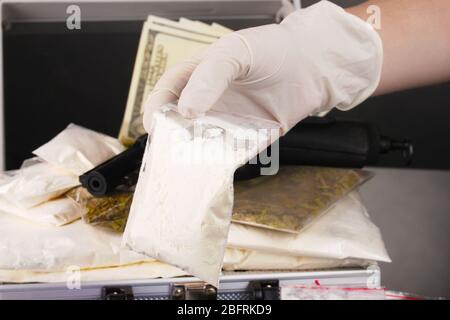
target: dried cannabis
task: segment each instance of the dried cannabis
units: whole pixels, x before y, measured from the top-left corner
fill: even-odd
[[[240,182],[235,184],[235,200],[233,214],[233,221],[250,225],[289,232],[298,232],[314,219],[331,207],[334,203],[356,187],[372,176],[369,172],[361,170],[297,166],[286,166],[279,169],[278,175],[270,176],[263,176],[250,180]]]
[[[104,227],[119,232],[123,232],[125,228],[126,223],[131,205],[133,194],[133,190],[122,190],[110,196],[98,197],[92,197],[85,188],[80,187],[70,191],[67,195],[78,203],[83,207],[82,218],[84,222],[101,227]]]

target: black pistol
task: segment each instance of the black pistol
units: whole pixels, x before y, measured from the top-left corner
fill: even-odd
[[[298,124],[285,135],[279,139],[279,165],[303,165],[356,168],[361,168],[367,165],[374,165],[378,163],[381,154],[393,151],[400,151],[406,165],[411,162],[413,154],[413,145],[409,140],[397,141],[381,135],[376,125],[364,122],[337,120],[331,117],[309,117]],[[87,172],[79,177],[80,182],[93,196],[104,196],[114,191],[117,186],[125,183],[127,178],[131,184],[137,182],[137,172],[140,167],[148,135],[143,135],[128,149]],[[235,180],[244,180],[260,176],[261,168],[269,165],[256,161],[255,165],[248,163],[235,171]],[[263,152],[270,157],[271,146]]]
[[[133,145],[126,150],[120,153],[80,176],[79,180],[82,186],[88,190],[93,196],[103,196],[109,194],[115,190],[117,186],[125,183],[127,179],[133,179],[137,181],[137,171],[140,167],[148,137],[147,133],[137,139]]]

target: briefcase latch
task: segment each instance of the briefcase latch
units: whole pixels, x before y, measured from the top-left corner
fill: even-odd
[[[105,300],[133,300],[134,298],[132,287],[128,286],[123,286],[121,287],[103,287],[102,290],[102,299]]]
[[[279,280],[258,280],[256,281],[250,281],[249,287],[251,294],[251,300],[280,300],[279,285]]]
[[[213,286],[204,282],[190,282],[186,283],[175,283],[172,285],[170,298],[173,300],[213,300],[217,299],[217,289]]]

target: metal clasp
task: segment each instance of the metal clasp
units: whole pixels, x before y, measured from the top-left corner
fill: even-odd
[[[172,285],[170,298],[173,300],[213,300],[217,299],[217,288],[211,285],[204,282],[190,282],[186,283],[175,283]]]
[[[280,300],[279,281],[277,280],[265,280],[261,281],[259,280],[257,281],[251,281],[249,285],[250,293],[251,291],[252,297],[251,295],[252,300]]]
[[[134,296],[133,291],[131,286],[124,286],[122,287],[103,287],[102,290],[102,299],[105,300],[134,300]]]

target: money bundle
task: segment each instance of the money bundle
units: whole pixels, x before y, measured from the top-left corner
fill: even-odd
[[[225,34],[233,31],[216,23],[210,25],[199,21],[195,21],[180,17],[179,21],[175,21],[150,15],[144,23],[141,34],[130,87],[124,116],[119,136],[120,141],[127,146],[131,145],[138,137],[145,133],[142,124],[142,116],[144,104],[148,96],[163,73],[175,64],[189,58],[205,49],[205,48]]]

